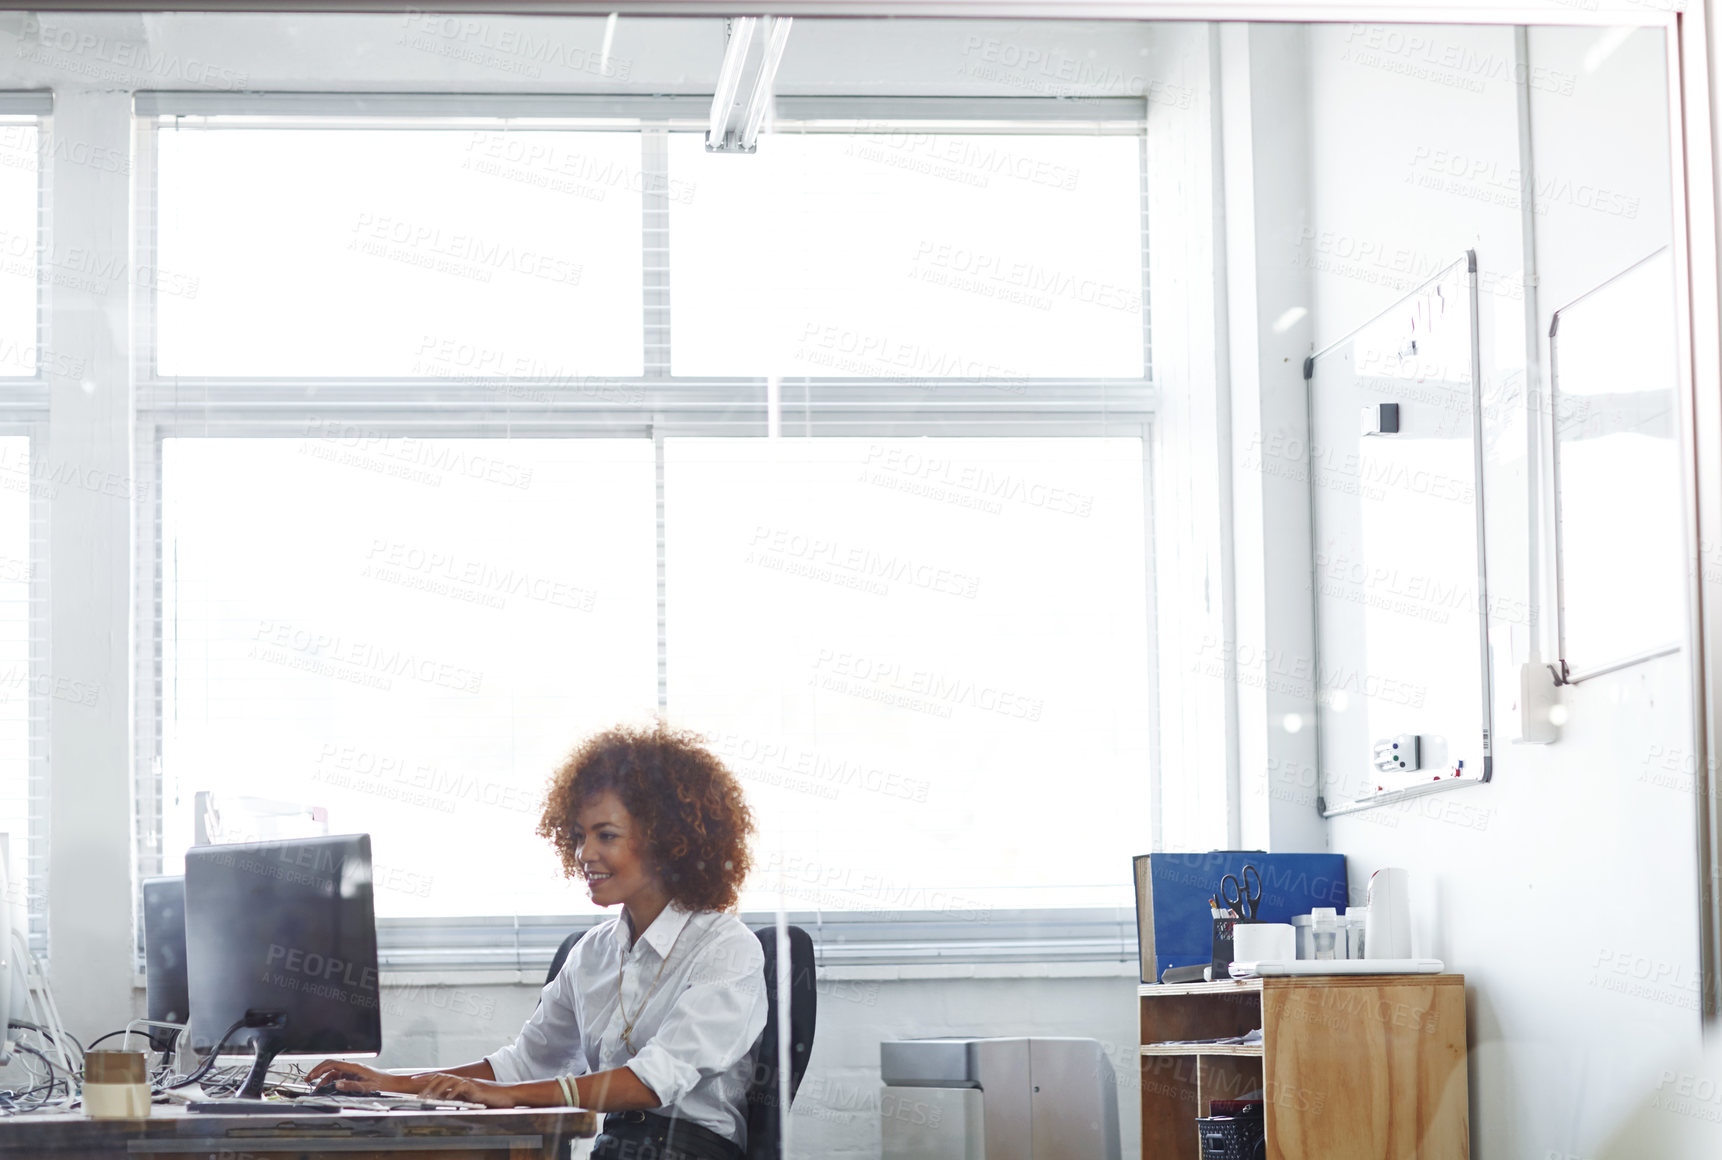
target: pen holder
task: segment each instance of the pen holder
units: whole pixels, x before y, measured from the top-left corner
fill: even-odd
[[[1213,918],[1212,965],[1211,974],[1213,979],[1218,980],[1229,978],[1229,966],[1234,959],[1235,929],[1240,926],[1256,925],[1247,920],[1236,918]]]
[[[140,1052],[114,1051],[92,1051],[85,1054],[84,1082],[82,1093],[83,1108],[86,1116],[95,1119],[133,1119],[150,1117],[151,1096],[147,1078],[146,1056]]]

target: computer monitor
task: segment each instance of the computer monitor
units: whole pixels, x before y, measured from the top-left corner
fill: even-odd
[[[189,1006],[186,956],[185,889],[183,876],[145,878],[142,883],[145,969],[148,1019],[155,1022],[186,1024]],[[172,1050],[178,1033],[170,1029],[152,1028],[146,1033],[154,1050],[165,1052]]]
[[[313,1056],[371,1054],[381,1051],[380,998],[369,835],[350,835],[192,848],[185,855],[185,908],[191,1044],[195,1050],[213,1050],[228,1028],[241,1024],[223,1052],[250,1042],[257,1055],[240,1097],[259,1098],[270,1062],[280,1053]]]

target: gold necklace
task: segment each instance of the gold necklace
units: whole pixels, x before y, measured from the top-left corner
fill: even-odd
[[[622,994],[623,976],[623,968],[625,964],[625,954],[619,958],[618,973],[618,1008],[624,1019],[624,1027],[622,1039],[627,1049],[631,1052],[636,1050],[631,1042],[631,1030],[644,1011],[649,1000],[656,990],[669,960],[679,942],[680,937],[691,923],[691,915],[678,933],[669,950],[664,956],[650,988],[642,999],[633,1018],[628,1018]]]

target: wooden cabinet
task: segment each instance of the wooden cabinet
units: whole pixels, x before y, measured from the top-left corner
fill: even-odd
[[[1266,1108],[1267,1160],[1466,1160],[1468,1154],[1467,1047],[1463,975],[1448,974],[1277,978],[1140,987],[1142,1160],[1200,1160],[1200,1146],[1194,1122],[1214,1099],[1238,1098],[1260,1089]],[[1260,1045],[1177,1045],[1166,1041],[1233,1037],[1258,1028],[1264,1033]]]

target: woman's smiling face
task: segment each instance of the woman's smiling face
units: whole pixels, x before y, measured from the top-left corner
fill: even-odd
[[[645,861],[637,823],[614,792],[606,790],[587,800],[577,811],[573,833],[576,858],[595,904],[606,907],[630,901],[643,890],[653,893],[657,891],[655,876]]]

